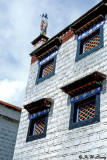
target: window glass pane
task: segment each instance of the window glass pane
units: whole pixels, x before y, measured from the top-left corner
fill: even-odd
[[[88,101],[84,103],[84,102],[78,105],[77,108],[76,122],[78,122],[89,119],[95,117],[95,110],[96,106],[95,103],[95,99],[93,100],[88,100]]]
[[[48,74],[52,72],[53,68],[53,63],[51,63],[47,65],[43,68],[42,77],[44,77]]]
[[[93,33],[86,37],[81,40],[80,52],[79,55],[81,55],[85,53],[86,52],[87,52],[93,48],[99,45],[100,43],[100,29],[97,30],[93,32]]]
[[[45,125],[45,119],[43,119],[34,123],[33,134],[34,135],[35,135],[39,134],[44,133]]]
[[[94,36],[88,40],[89,41],[84,42],[83,47],[83,53],[90,50],[91,49],[97,46],[100,42],[100,34],[98,34]]]

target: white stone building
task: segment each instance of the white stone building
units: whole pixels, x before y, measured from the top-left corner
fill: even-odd
[[[50,39],[41,35],[31,42],[35,47],[33,52],[30,54],[32,58],[31,61],[30,71],[27,85],[25,98],[23,107],[21,117],[14,155],[14,160],[61,160],[98,159],[107,159],[107,97],[107,82],[106,78],[107,72],[107,1],[103,0],[74,22]]]

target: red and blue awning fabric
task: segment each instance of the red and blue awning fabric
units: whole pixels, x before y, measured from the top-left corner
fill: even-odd
[[[29,117],[30,120],[41,116],[46,114],[49,113],[50,109],[45,109],[45,110],[37,112],[37,113],[30,114]]]
[[[85,99],[91,96],[95,95],[100,92],[102,91],[102,86],[101,86],[97,88],[96,88],[84,93],[71,98],[70,102],[72,103],[77,102],[81,100]]]

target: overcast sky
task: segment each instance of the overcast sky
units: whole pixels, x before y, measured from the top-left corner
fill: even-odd
[[[44,13],[48,13],[48,23],[47,36],[50,38],[66,27],[68,25],[74,21],[91,8],[95,5],[101,1],[102,0],[0,0],[0,100],[13,104],[17,106],[22,107],[23,103],[23,98],[25,93],[25,89],[29,72],[30,62],[30,58],[29,53],[33,51],[33,46],[31,45],[31,41],[35,39],[40,33],[40,25],[41,19],[40,15]]]

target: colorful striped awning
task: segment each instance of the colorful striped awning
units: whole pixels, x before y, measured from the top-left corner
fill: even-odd
[[[36,118],[45,114],[49,113],[50,109],[45,109],[45,110],[31,114],[30,113],[29,118],[30,120]]]
[[[88,31],[84,32],[77,37],[77,40],[83,39],[84,38],[91,34],[95,31],[102,25],[105,23],[105,20],[104,20],[100,22],[96,25],[90,29]]]
[[[77,102],[81,100],[85,99],[98,93],[102,91],[102,86],[101,86],[97,88],[89,91],[85,93],[81,94],[71,98],[70,102],[72,103]]]
[[[39,62],[39,65],[43,65],[44,64],[48,61],[55,57],[58,53],[58,50],[54,52],[50,55]]]
[[[53,102],[51,98],[47,99],[48,98],[44,98],[40,99],[37,101],[30,103],[26,105],[24,105],[24,108],[31,114],[36,112],[37,111],[42,110],[42,107],[44,109],[46,107],[50,107],[52,103]],[[36,110],[36,111],[35,112],[35,110]]]
[[[39,56],[38,55],[37,59],[41,60],[49,55],[59,49],[59,48],[56,44],[55,46],[45,52]]]
[[[96,17],[87,23],[77,30],[74,32],[77,34],[79,34],[85,31],[85,30],[89,30],[88,29],[96,24],[103,19],[104,19],[104,16],[102,15],[100,15]]]

